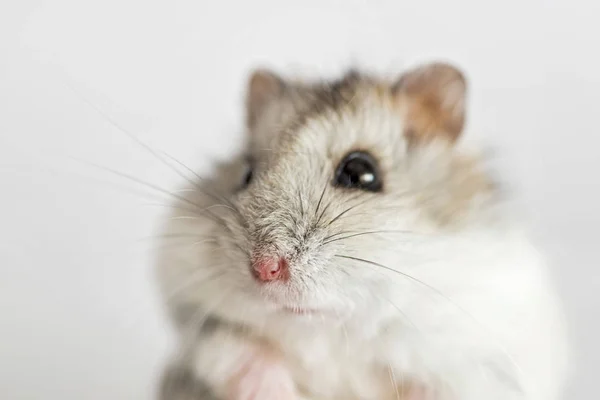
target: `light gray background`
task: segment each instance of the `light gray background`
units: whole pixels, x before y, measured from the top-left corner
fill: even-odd
[[[416,1],[184,1],[122,0],[82,1],[0,0],[0,395],[1,399],[112,400],[151,399],[158,370],[170,347],[170,331],[164,321],[152,282],[150,249],[157,218],[165,209],[137,189],[143,188],[89,164],[94,162],[170,189],[175,189],[179,178],[109,122],[107,116],[154,147],[172,154],[186,164],[202,169],[237,146],[241,133],[241,90],[249,67],[266,64],[287,71],[329,76],[354,63],[390,75],[416,62],[437,58],[452,60],[466,70],[471,86],[468,136],[494,147],[521,189],[539,239],[549,252],[572,325],[578,369],[567,399],[597,399],[600,328],[600,275],[598,271],[598,228],[600,224],[598,170],[600,83],[600,3],[594,0]]]

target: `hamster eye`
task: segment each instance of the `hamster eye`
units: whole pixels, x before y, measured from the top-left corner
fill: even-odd
[[[252,181],[253,177],[253,166],[251,162],[248,162],[247,165],[246,170],[243,176],[242,180],[240,184],[240,189],[243,189],[247,187]]]
[[[377,162],[369,153],[358,151],[350,153],[341,161],[336,170],[333,186],[376,192],[382,190],[382,183],[380,179]]]
[[[251,182],[253,177],[253,170],[251,166],[249,166],[243,178],[241,186],[244,188],[248,186]]]

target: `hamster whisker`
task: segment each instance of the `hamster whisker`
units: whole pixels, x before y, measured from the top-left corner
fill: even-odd
[[[332,203],[330,200],[325,206],[322,211],[317,220],[315,223],[315,225],[319,225],[321,221],[324,216],[324,215]]]
[[[410,231],[404,230],[377,230],[373,231],[369,231],[361,232],[327,240],[324,239],[323,246],[334,242],[343,240],[348,239],[354,237],[373,234],[386,233],[397,233],[411,235],[415,233]],[[340,235],[339,234],[330,235],[329,238]],[[344,232],[347,233],[349,232]]]
[[[247,226],[247,222],[242,213],[240,212],[238,207],[229,199],[224,196],[217,194],[214,192],[209,192],[208,189],[202,186],[190,179],[181,174],[181,176],[194,186],[194,187],[215,200],[221,202],[225,202],[236,215],[239,219],[243,226]],[[184,168],[196,177],[200,181],[204,181],[206,180],[189,167],[165,152],[161,152],[163,155]]]
[[[153,190],[156,192],[164,194],[182,202],[186,203],[202,211],[203,207],[196,203],[184,197],[171,192],[154,184],[147,182],[128,174],[106,167],[93,163],[88,162],[81,160],[77,160],[99,169],[100,169],[137,184]],[[230,229],[227,225],[224,219],[207,210],[205,214],[209,215],[212,220],[230,231]]]
[[[211,239],[216,241],[218,238],[213,235],[203,235],[187,233],[180,233],[178,234],[172,234],[154,235],[142,237],[134,240],[134,243],[141,243],[149,241],[154,241],[158,242],[152,245],[155,246],[155,249],[162,249],[174,246],[181,246],[188,245],[190,240],[194,240]],[[182,241],[184,242],[172,242],[178,240]]]
[[[133,195],[142,199],[155,201],[164,199],[162,192],[148,192],[132,188],[131,186],[126,186],[115,182],[98,179],[97,178],[59,171],[49,171],[52,172],[59,173],[71,176],[80,179],[85,179],[85,184],[94,184],[110,186],[110,188],[117,190],[122,193]],[[142,205],[159,206],[186,211],[192,213],[196,213],[197,209],[188,208],[180,205],[161,203],[147,203]],[[76,160],[87,164],[91,164],[86,161],[82,160]],[[104,167],[93,165],[94,167],[102,168]]]
[[[68,85],[70,88],[80,100],[86,104],[113,127],[130,138],[137,144],[154,156],[162,163],[179,176],[200,190],[205,194],[216,200],[228,203],[232,210],[234,210],[245,226],[246,222],[243,216],[232,202],[226,198],[207,191],[206,189],[195,182],[181,172],[166,161],[163,157],[166,157],[172,161],[183,167],[200,180],[204,180],[190,168],[178,160],[163,151],[159,152],[133,134],[122,126],[113,118],[89,100],[71,85]]]
[[[301,217],[304,217],[305,213],[304,209],[304,205],[303,201],[302,192],[299,187],[297,194],[298,192],[298,196],[300,212]]]
[[[403,272],[373,261],[346,255],[335,254],[336,257],[352,260],[381,268],[397,274],[430,290],[454,306],[465,315],[493,340],[495,345],[499,348],[515,370],[520,376],[523,376],[523,372],[521,368],[511,355],[496,337],[476,318],[459,304],[457,303],[438,289],[408,274]]]
[[[216,236],[211,238],[204,239],[197,241],[193,242],[190,246],[192,248],[196,247],[197,246],[211,241],[216,242],[217,240]]]
[[[171,249],[174,251],[182,251],[182,247],[183,248],[189,247],[190,249],[197,245],[210,242],[217,243],[217,238],[212,238],[204,239],[190,244],[189,241],[184,242],[166,243],[161,244],[154,247],[156,251],[156,249],[163,249],[166,251]]]
[[[424,336],[424,332],[416,326],[416,325],[408,316],[402,309],[389,299],[379,293],[377,296],[380,297],[387,302],[395,309],[400,313],[401,317],[401,319],[403,319],[423,336]]]
[[[245,225],[246,221],[235,204],[225,197],[217,194],[200,185],[183,174],[178,170],[166,162],[161,158],[157,155],[162,162],[173,170],[178,175],[184,179],[202,193],[208,196],[214,200],[220,202],[227,203],[225,204],[220,204],[220,205],[229,209],[235,213],[237,218],[238,216],[241,222]],[[198,180],[203,181],[203,178],[198,175],[190,168],[181,162],[165,152],[161,150],[161,154],[184,168],[192,173]]]
[[[169,234],[164,234],[145,236],[137,239],[137,241],[143,241],[159,239],[172,239],[191,238],[195,239],[200,238],[206,238],[214,236],[201,235],[189,233],[173,233]]]
[[[331,220],[329,222],[326,226],[328,227],[332,225],[335,221],[339,220],[342,216],[346,214],[350,211],[361,205],[362,205],[371,200],[371,198],[369,198],[359,203],[349,207],[343,211],[341,212]]]
[[[160,203],[146,203],[145,206],[163,207],[181,210],[186,211],[193,213],[197,213],[199,211],[197,210],[179,206],[175,205]],[[200,211],[209,210],[213,208],[217,208],[222,207],[226,209],[230,209],[228,205],[219,203],[220,204],[214,204],[206,207],[200,210]],[[197,214],[200,215],[202,214]]]
[[[326,181],[323,189],[320,196],[317,206],[315,210],[314,217],[316,218],[324,196],[327,188],[329,186],[329,182]],[[318,224],[318,221],[317,222]]]
[[[185,220],[202,220],[206,218],[210,219],[214,222],[228,231],[231,232],[229,227],[225,222],[223,219],[222,221],[211,219],[213,218],[208,218],[207,215],[200,214],[197,214],[193,215],[182,215],[178,216],[170,217],[167,219],[168,221]]]
[[[337,236],[338,236],[351,233],[354,231],[350,231],[346,230],[347,231],[342,231],[329,235],[324,238],[323,237],[323,242],[327,242],[329,240]],[[324,244],[326,243],[322,243]]]
[[[167,294],[165,298],[168,304],[176,300],[177,295],[186,289],[193,285],[200,283],[199,288],[205,285],[205,284],[213,282],[227,274],[228,270],[227,269],[223,269],[211,274],[205,275],[201,274],[206,272],[202,269],[198,269],[195,271],[185,276],[185,282],[178,286]]]
[[[328,202],[326,206],[317,220],[315,224],[315,225],[319,225],[319,224],[328,208],[332,203],[333,202]],[[359,193],[359,194],[356,195],[346,200],[345,203],[347,203],[355,200],[361,197],[363,195]],[[364,204],[370,200],[371,199],[367,199],[362,202],[350,207],[350,209]],[[326,226],[328,227],[338,218],[342,216],[338,214],[334,219],[334,221],[332,221],[328,224]],[[350,210],[346,209],[341,213],[339,214],[344,214]]]
[[[318,226],[320,223],[325,214],[328,209],[333,203],[332,201],[329,201],[323,209],[319,217],[315,223],[315,226]],[[348,199],[346,199],[345,203],[347,203],[353,201],[361,196],[361,194],[358,194]],[[326,182],[326,188],[329,184],[329,182]],[[326,225],[329,226],[330,224]]]
[[[298,219],[296,215],[289,210],[285,210],[284,214],[287,216],[287,220],[292,221],[295,227],[298,223]],[[291,225],[288,229],[292,229]]]
[[[399,275],[424,287],[432,291],[446,300],[450,302],[454,305],[458,307],[456,303],[436,288],[416,278],[411,275],[401,271],[396,270],[392,268],[376,262],[369,260],[352,256],[336,254],[334,255],[337,257],[343,258],[360,262],[381,268]]]

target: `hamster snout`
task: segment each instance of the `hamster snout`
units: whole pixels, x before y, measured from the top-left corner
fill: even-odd
[[[288,262],[284,257],[262,256],[257,256],[253,258],[252,267],[254,274],[258,281],[264,283],[272,281],[287,281],[289,278],[289,266]]]

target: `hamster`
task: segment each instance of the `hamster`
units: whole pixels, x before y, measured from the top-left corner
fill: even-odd
[[[179,244],[160,250],[157,266],[162,293],[180,337],[179,350],[164,374],[162,400],[397,400],[558,400],[568,372],[568,347],[561,307],[543,257],[533,245],[520,221],[509,212],[502,187],[487,169],[485,160],[460,148],[459,141],[465,124],[467,85],[464,74],[453,65],[439,62],[419,66],[390,81],[353,70],[335,81],[310,82],[288,79],[262,68],[251,73],[246,89],[247,145],[232,161],[218,165],[210,177],[194,181],[173,205],[173,215],[165,223],[164,234],[179,237]]]

